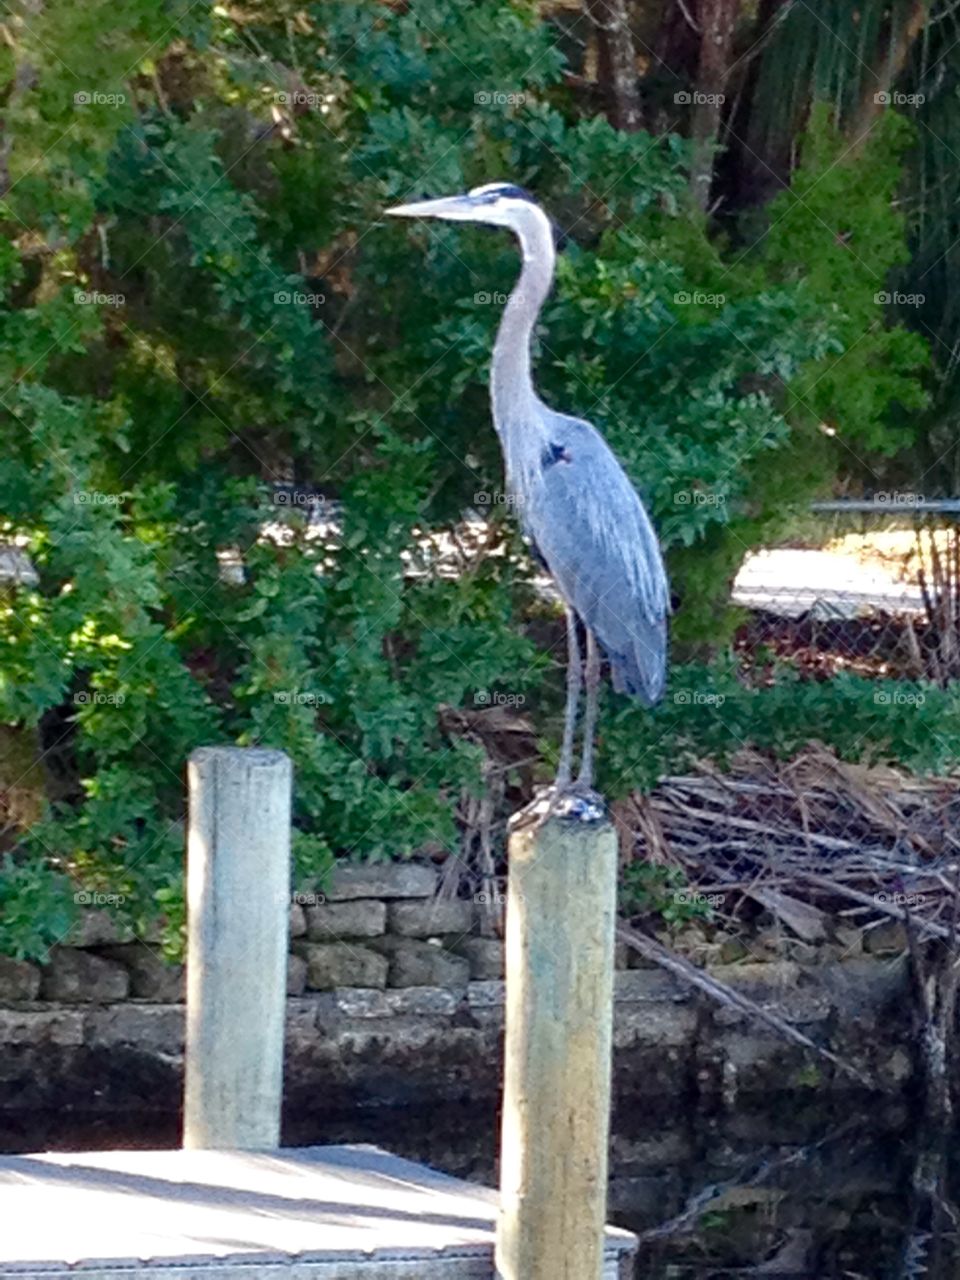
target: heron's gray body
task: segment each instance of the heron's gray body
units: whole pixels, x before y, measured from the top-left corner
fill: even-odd
[[[568,787],[574,723],[580,687],[580,661],[574,616],[587,628],[587,713],[579,787],[589,790],[592,773],[592,744],[599,670],[596,641],[608,655],[614,688],[651,704],[661,698],[665,682],[669,589],[657,538],[638,494],[605,440],[588,422],[553,411],[536,395],[531,372],[531,345],[534,326],[553,279],[555,256],[550,220],[525,192],[508,184],[490,184],[463,195],[401,206],[390,213],[486,223],[511,229],[519,241],[523,262],[522,273],[507,303],[496,340],[491,369],[491,399],[494,422],[504,454],[507,486],[525,531],[545,563],[567,605],[570,660],[567,712],[557,787]]]
[[[667,583],[656,537],[643,505],[612,451],[589,423],[553,413],[554,447],[538,478],[518,502],[523,528],[536,546],[563,597],[596,636],[609,659],[614,688],[653,704],[662,696],[665,678],[666,622],[669,606]]]

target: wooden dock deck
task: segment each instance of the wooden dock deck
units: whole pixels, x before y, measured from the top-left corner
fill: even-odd
[[[138,1280],[358,1280],[492,1280],[497,1193],[437,1172],[368,1145],[289,1148],[268,1152],[188,1150],[57,1153],[0,1157],[0,1275],[25,1280]],[[626,1231],[607,1229],[603,1280],[625,1280],[631,1273],[636,1239]]]

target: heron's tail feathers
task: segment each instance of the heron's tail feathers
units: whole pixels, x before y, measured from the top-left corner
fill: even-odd
[[[645,705],[652,706],[659,702],[663,696],[666,679],[666,620],[654,622],[643,621],[633,636],[633,642],[626,652],[608,652],[613,687],[617,691],[640,699]]]

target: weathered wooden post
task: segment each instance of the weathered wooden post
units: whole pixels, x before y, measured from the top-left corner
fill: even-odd
[[[183,1146],[189,1148],[263,1149],[279,1146],[290,891],[291,760],[281,751],[213,746],[194,751],[188,765],[189,815],[187,858],[188,951],[187,956],[187,1019]]]
[[[550,816],[543,824],[521,828],[511,836],[506,928],[506,1048],[501,1150],[501,1198],[496,1250],[497,1274],[504,1280],[598,1280],[602,1276],[607,1184],[617,863],[617,839],[608,821],[584,822]]]

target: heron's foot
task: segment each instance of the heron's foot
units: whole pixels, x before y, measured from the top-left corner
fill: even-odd
[[[606,816],[606,804],[604,798],[591,787],[578,780],[564,785],[556,784],[552,790],[548,815],[579,822],[601,822]]]
[[[599,793],[576,782],[569,782],[565,785],[556,783],[551,786],[538,787],[534,799],[523,809],[511,816],[508,825],[511,832],[530,825],[540,825],[552,817],[579,822],[599,822],[605,819],[607,811],[605,801]]]

